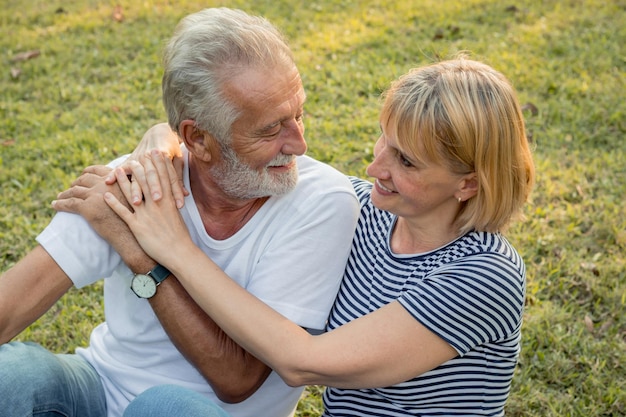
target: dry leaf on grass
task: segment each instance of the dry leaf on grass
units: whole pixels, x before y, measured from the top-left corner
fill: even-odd
[[[117,5],[114,9],[112,16],[113,20],[117,21],[118,22],[122,22],[124,19],[123,10],[121,5]]]
[[[594,333],[594,326],[593,321],[589,315],[585,315],[584,319],[584,323],[586,328],[590,333]]]
[[[39,56],[41,51],[37,50],[30,50],[32,51],[27,51],[16,54],[11,60],[12,62],[16,62],[28,60]]]

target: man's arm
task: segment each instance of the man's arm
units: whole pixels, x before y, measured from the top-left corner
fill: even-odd
[[[193,300],[174,276],[170,276],[158,286],[157,294],[149,300],[153,309],[170,338],[182,355],[198,369],[212,386],[215,393],[223,402],[236,403],[245,400],[259,388],[271,372],[270,368],[242,348],[221,330],[215,323]]]
[[[184,357],[193,364],[209,383],[218,397],[224,402],[235,403],[245,400],[259,388],[270,373],[271,369],[244,350],[225,334],[190,297],[175,277],[171,275],[159,285],[157,292],[149,301],[163,327],[174,344]],[[152,269],[156,263],[143,251],[126,225],[106,204],[102,196],[105,190],[113,191],[121,197],[117,184],[106,185],[104,179],[111,169],[104,167],[89,167],[68,191],[61,193],[54,205],[55,209],[79,214],[84,217],[99,234],[112,245],[129,268],[136,273],[144,273]]]
[[[43,314],[63,295],[74,285],[69,278],[46,251],[38,245],[15,265],[0,276],[0,344],[6,343],[35,321]]]

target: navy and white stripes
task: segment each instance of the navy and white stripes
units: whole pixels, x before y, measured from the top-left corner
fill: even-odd
[[[359,221],[343,282],[329,319],[328,330],[333,329],[396,300],[417,320],[455,348],[460,355],[433,370],[409,381],[389,387],[361,390],[328,388],[324,394],[325,416],[397,416],[502,416],[519,352],[520,332],[525,293],[525,269],[522,259],[504,237],[498,234],[472,232],[435,251],[416,255],[397,255],[390,252],[389,239],[396,218],[392,214],[376,209],[370,202],[371,183],[353,177],[353,183],[362,207]]]

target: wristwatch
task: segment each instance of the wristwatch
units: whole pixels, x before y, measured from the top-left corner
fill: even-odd
[[[145,274],[135,274],[131,282],[131,288],[137,297],[147,299],[152,297],[156,294],[157,286],[171,274],[169,270],[158,263],[154,268]]]

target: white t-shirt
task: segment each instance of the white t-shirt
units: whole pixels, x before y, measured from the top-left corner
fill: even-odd
[[[269,199],[241,230],[226,240],[213,240],[205,231],[192,195],[186,197],[181,213],[195,243],[233,279],[271,307],[300,326],[313,329],[323,329],[342,277],[359,212],[359,205],[349,180],[337,170],[305,156],[297,157],[299,179],[296,188],[286,195]],[[217,399],[210,386],[193,366],[187,362],[171,342],[147,301],[136,297],[130,288],[132,274],[115,251],[79,216],[60,212],[36,239],[71,278],[75,286],[80,288],[104,277],[105,322],[96,327],[92,333],[89,347],[77,349],[77,353],[87,359],[101,375],[106,392],[109,417],[121,416],[128,403],[147,388],[162,384],[175,384],[192,389],[213,399],[234,417],[255,416],[287,417],[293,414],[303,388],[289,388],[274,371],[254,395],[239,404],[224,404]],[[190,191],[189,174],[186,168],[184,182]],[[233,304],[233,314],[237,314],[237,306]]]

